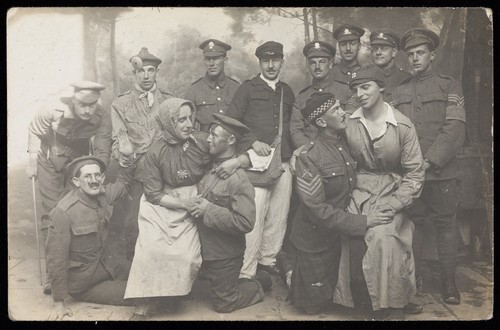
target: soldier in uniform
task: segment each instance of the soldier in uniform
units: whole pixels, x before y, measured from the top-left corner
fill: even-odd
[[[314,41],[304,46],[303,53],[307,58],[309,71],[312,77],[312,84],[300,91],[296,98],[291,117],[290,126],[290,130],[292,142],[295,149],[307,143],[317,135],[317,129],[303,117],[301,111],[311,96],[316,93],[333,93],[339,87],[340,83],[331,79],[330,71],[333,66],[333,59],[335,56],[336,50],[334,46],[328,43],[321,41]],[[345,108],[346,103],[340,105]]]
[[[62,198],[50,214],[48,238],[46,244],[46,257],[51,278],[54,309],[49,318],[55,320],[62,319],[65,315],[72,316],[72,312],[65,304],[65,298],[69,296],[76,300],[101,304],[124,305],[131,305],[133,302],[123,300],[126,284],[126,278],[128,274],[127,265],[121,265],[114,259],[104,253],[108,234],[109,222],[113,208],[112,204],[127,192],[132,176],[133,165],[128,169],[120,169],[116,181],[103,187],[105,164],[100,158],[93,156],[84,156],[75,159],[68,165],[68,173],[75,188]],[[124,158],[120,163],[122,168],[126,162]]]
[[[295,217],[291,232],[291,238],[295,253],[295,258],[290,290],[290,297],[293,304],[309,314],[316,314],[333,301],[333,295],[337,282],[341,251],[340,234],[364,237],[367,228],[391,222],[393,218],[381,208],[374,209],[366,215],[353,214],[346,211],[353,190],[356,177],[355,173],[356,163],[349,154],[344,132],[349,119],[332,93],[315,94],[303,109],[303,113],[319,130],[319,136],[304,147],[298,157],[296,164],[296,182],[301,207]]]
[[[187,90],[184,98],[193,102],[196,107],[196,117],[195,130],[200,130],[208,132],[209,125],[212,119],[211,115],[214,113],[224,114],[231,102],[233,96],[239,86],[239,82],[225,75],[224,68],[228,60],[227,53],[232,47],[225,43],[215,39],[208,39],[200,44],[199,48],[203,50],[203,60],[207,70],[205,75],[191,84]]]
[[[111,147],[111,122],[109,112],[104,110],[98,103],[100,93],[105,87],[97,83],[88,81],[83,81],[72,84],[74,91],[72,98],[62,97],[59,101],[44,108],[37,112],[28,127],[29,135],[28,142],[29,162],[27,168],[27,176],[37,178],[42,201],[43,212],[41,219],[42,240],[45,242],[47,236],[48,214],[69,190],[66,168],[69,163],[76,158],[85,155],[93,154],[99,157],[107,165]],[[50,293],[50,284],[47,278],[44,287],[44,293]]]
[[[255,214],[254,189],[243,170],[239,169],[223,181],[213,170],[207,170],[198,185],[198,193],[207,197],[198,199],[195,206],[191,210],[191,214],[196,218],[201,244],[201,250],[203,261],[202,265],[203,273],[211,280],[211,296],[214,307],[217,312],[231,312],[254,304],[262,300],[264,296],[263,290],[270,290],[272,282],[269,274],[263,271],[257,273],[256,279],[238,279],[243,262],[243,257],[245,250],[245,234],[253,229],[255,221]],[[207,139],[211,160],[211,168],[215,168],[228,159],[235,158],[237,154],[238,142],[244,134],[250,132],[249,128],[232,118],[223,115],[213,114],[214,119],[210,127],[210,134]]]
[[[281,159],[284,172],[274,185],[266,187],[255,187],[256,214],[256,222],[253,230],[246,237],[246,248],[243,267],[239,277],[252,278],[256,275],[257,266],[273,275],[279,275],[279,270],[276,264],[276,254],[280,251],[286,230],[292,185],[292,176],[289,163],[292,153],[290,134],[290,117],[295,97],[290,86],[280,80],[279,76],[283,63],[283,45],[277,42],[269,41],[257,47],[255,54],[259,59],[261,73],[252,79],[246,81],[239,87],[232,100],[227,115],[239,120],[253,131],[243,137],[242,143],[251,145],[258,156],[268,156],[271,152],[271,145],[279,133],[280,120],[282,125],[281,148]],[[283,101],[283,113],[280,119],[280,109],[281,97]]]
[[[401,44],[415,73],[414,77],[397,87],[393,95],[394,106],[411,119],[415,126],[424,159],[425,183],[421,196],[408,211],[408,215],[415,223],[414,243],[413,247],[416,261],[417,283],[421,285],[420,262],[423,243],[423,232],[424,222],[427,217],[433,222],[437,233],[436,241],[443,283],[443,302],[450,304],[460,304],[460,295],[455,283],[455,267],[457,251],[457,234],[456,214],[458,206],[458,194],[457,179],[459,175],[457,155],[465,140],[465,120],[464,99],[460,82],[453,78],[436,73],[433,63],[436,55],[435,49],[439,44],[439,37],[433,32],[427,29],[413,29],[403,35]]]
[[[383,96],[384,101],[390,103],[392,100],[392,95],[396,87],[400,86],[402,82],[411,77],[411,74],[397,67],[394,62],[394,59],[398,52],[400,40],[399,36],[394,31],[387,29],[374,30],[370,35],[371,52],[375,63],[384,73],[385,77],[385,88]]]
[[[135,84],[133,88],[117,96],[111,105],[112,135],[115,142],[113,146],[113,154],[116,159],[120,156],[116,151],[116,137],[122,132],[126,132],[134,148],[137,165],[130,191],[131,200],[120,201],[118,209],[122,210],[126,216],[125,223],[126,247],[127,259],[132,259],[138,232],[137,220],[140,200],[143,193],[144,155],[153,142],[158,138],[160,132],[156,118],[161,102],[174,96],[156,85],[156,76],[161,59],[149,53],[147,48],[143,47],[139,53],[131,58],[135,80]]]
[[[335,29],[333,36],[338,42],[338,49],[342,60],[332,68],[331,75],[333,80],[339,82],[342,87],[336,89],[335,94],[338,99],[343,103],[346,103],[345,111],[350,115],[358,106],[349,87],[353,71],[361,66],[360,65],[357,58],[361,44],[360,41],[360,37],[363,36],[365,31],[360,27],[349,24],[345,24]]]

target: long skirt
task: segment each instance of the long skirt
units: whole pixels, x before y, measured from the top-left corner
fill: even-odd
[[[384,308],[403,308],[416,293],[414,259],[412,249],[412,238],[414,227],[413,223],[404,217],[404,213],[397,213],[391,223],[367,229],[364,240],[368,249],[362,259],[362,269],[374,311]],[[392,194],[399,186],[402,177],[395,174],[358,173],[357,178],[358,185],[354,191],[348,211],[352,213],[365,214],[379,205],[386,203],[391,198]],[[339,277],[333,302],[354,308],[350,285],[349,238],[342,235],[342,253],[339,271]]]
[[[293,247],[294,251],[295,259],[290,290],[288,299],[292,302],[295,307],[304,309],[320,305],[333,298],[335,287],[337,282],[340,257],[340,243],[334,246],[325,251],[314,253],[305,252]]]
[[[134,298],[172,296],[181,296],[190,293],[193,282],[196,278],[202,262],[199,236],[196,226],[190,216],[185,218],[186,211],[170,209],[149,203],[143,195],[141,201],[138,221],[139,233],[135,249],[135,253],[129,276],[125,294],[125,298]],[[196,186],[173,188],[173,192],[178,194],[180,198],[188,198],[195,197],[197,193]]]

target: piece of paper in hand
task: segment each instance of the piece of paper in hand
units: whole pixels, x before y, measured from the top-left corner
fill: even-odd
[[[273,155],[275,151],[275,148],[271,148],[271,153],[267,156],[261,156],[257,155],[253,149],[250,149],[247,151],[250,157],[251,163],[252,163],[252,167],[247,170],[251,170],[250,171],[262,172],[268,168],[271,162]]]

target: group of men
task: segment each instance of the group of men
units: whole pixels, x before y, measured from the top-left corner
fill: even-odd
[[[162,101],[174,96],[157,86],[156,77],[161,60],[143,49],[130,59],[135,79],[135,87],[115,97],[110,110],[102,108],[98,102],[102,85],[91,82],[75,83],[73,96],[36,113],[29,127],[29,151],[28,177],[37,177],[43,205],[42,228],[47,245],[48,278],[44,291],[53,295],[54,301],[60,303],[69,294],[75,297],[92,296],[101,303],[118,303],[112,292],[120,293],[124,286],[112,280],[119,278],[104,254],[104,245],[113,202],[128,216],[124,223],[127,240],[127,257],[132,260],[138,232],[137,220],[143,188],[144,155],[159,135],[159,127],[155,117]],[[360,100],[352,93],[349,84],[359,68],[358,53],[361,46],[360,39],[366,31],[362,28],[351,24],[338,27],[334,32],[341,60],[335,65],[336,46],[319,40],[306,44],[303,50],[313,82],[295,96],[290,86],[279,79],[284,61],[283,44],[271,40],[257,47],[255,54],[259,60],[260,74],[241,83],[225,75],[225,66],[231,46],[213,38],[200,43],[206,74],[188,87],[184,97],[196,106],[195,130],[212,131],[214,121],[228,133],[227,139],[236,136],[243,145],[251,146],[258,156],[269,156],[272,144],[282,126],[281,145],[281,161],[284,172],[272,186],[254,187],[255,219],[252,230],[246,234],[243,264],[239,275],[240,279],[254,279],[259,269],[289,280],[291,266],[277,264],[276,258],[282,247],[293,213],[289,217],[290,200],[295,198],[291,160],[295,151],[316,137],[317,129],[303,117],[302,109],[315,93],[333,93],[349,115],[358,108]],[[384,72],[385,80],[384,100],[405,114],[415,125],[425,163],[426,174],[424,188],[418,201],[404,212],[415,223],[414,244],[418,290],[422,289],[421,268],[423,221],[429,217],[437,229],[437,244],[443,282],[443,300],[450,304],[460,304],[460,295],[455,285],[456,233],[456,213],[458,205],[457,181],[458,173],[456,155],[464,140],[465,130],[464,101],[460,83],[455,79],[436,73],[433,63],[440,38],[428,29],[412,29],[401,37],[390,29],[371,31],[370,44],[374,63]],[[120,162],[120,175],[112,188],[103,189],[104,173],[111,156]],[[413,75],[397,67],[393,60],[400,49],[406,52]],[[94,286],[101,282],[114,283],[111,289]],[[230,143],[213,154],[225,155]],[[232,238],[223,231],[217,237],[221,240]],[[68,310],[60,306],[59,316],[68,315]],[[69,194],[69,180],[76,187]]]

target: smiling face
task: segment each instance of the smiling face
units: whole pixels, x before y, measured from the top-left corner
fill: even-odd
[[[432,67],[432,62],[434,59],[436,54],[435,51],[430,51],[430,50],[427,44],[422,44],[417,46],[406,49],[406,51],[410,65],[413,69],[415,74],[417,74],[429,71]]]
[[[350,63],[351,63],[357,59],[357,57],[359,50],[360,46],[360,42],[357,38],[357,40],[343,41],[339,42],[339,52],[341,57],[345,62]]]
[[[322,80],[326,78],[333,64],[333,62],[331,58],[323,57],[311,57],[309,58],[308,59],[308,67],[313,79],[318,80]]]
[[[186,141],[189,137],[192,132],[193,128],[191,114],[192,116],[191,107],[186,104],[181,106],[177,118],[174,118],[174,128],[175,136],[182,141]]]
[[[320,117],[315,120],[318,126],[330,129],[330,130],[335,132],[344,130],[347,128],[347,124],[348,120],[347,115],[341,107],[340,102],[337,100],[335,104]]]
[[[367,81],[369,82],[362,83],[353,87],[352,90],[356,97],[358,102],[363,109],[371,109],[381,100],[382,96],[382,92],[385,88],[381,88],[375,81]]]
[[[90,104],[86,103],[83,103],[74,97],[72,98],[73,108],[73,113],[75,117],[83,121],[87,121],[91,119],[95,112],[97,108],[97,101]]]
[[[142,67],[142,68],[135,70],[134,69],[134,73],[136,81],[141,88],[146,91],[150,90],[153,86],[155,82],[158,70],[155,66],[149,65],[145,66]]]
[[[388,45],[372,45],[371,47],[371,51],[374,61],[376,65],[382,68],[385,68],[392,64],[393,60],[395,57],[397,53],[397,49]]]
[[[229,148],[229,147],[235,143],[235,137],[228,132],[223,128],[221,126],[213,125],[210,130],[210,133],[207,140],[209,147],[209,153],[213,156],[219,156],[225,153]]]
[[[89,164],[81,167],[77,174],[78,176],[72,178],[72,181],[76,187],[91,197],[96,196],[102,191],[102,186],[105,178],[101,171],[101,168],[96,164]]]
[[[272,81],[276,79],[277,79],[284,61],[282,57],[277,56],[275,57],[264,57],[260,59],[259,58],[259,63],[261,70],[262,75],[267,79]]]

